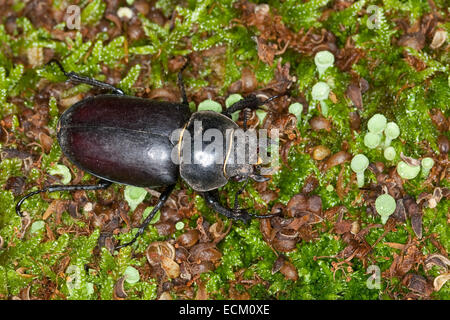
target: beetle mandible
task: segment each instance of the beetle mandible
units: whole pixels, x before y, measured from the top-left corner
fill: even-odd
[[[250,109],[254,110],[279,96],[274,96],[261,102],[255,95],[250,95],[232,105],[223,112],[204,111],[190,112],[182,75],[185,65],[178,74],[178,83],[182,97],[181,103],[154,100],[125,95],[122,90],[112,85],[72,72],[66,72],[59,61],[52,59],[49,63],[55,63],[66,77],[72,82],[88,84],[111,92],[111,94],[101,94],[81,100],[70,107],[60,117],[57,126],[57,138],[63,153],[76,166],[100,179],[97,185],[53,185],[29,193],[21,198],[16,207],[16,213],[23,218],[20,207],[26,199],[41,192],[88,190],[106,189],[113,183],[117,183],[142,187],[164,187],[157,203],[141,225],[133,239],[127,243],[116,246],[117,249],[130,245],[143,233],[155,215],[166,202],[180,177],[206,200],[207,205],[217,212],[231,219],[247,222],[252,218],[268,218],[275,215],[259,215],[253,214],[237,207],[237,199],[243,188],[239,190],[235,197],[235,207],[231,209],[220,204],[217,189],[223,186],[232,178],[243,180],[250,178],[256,181],[264,181],[268,179],[258,174],[257,166],[247,163],[228,163],[229,153],[239,153],[243,151],[235,146],[233,133],[240,128],[230,117],[235,112]],[[186,133],[192,138],[198,130],[202,134],[212,128],[225,136],[231,133],[231,143],[224,145],[224,153],[217,153],[212,149],[205,151],[205,142],[200,150],[195,150],[185,157],[181,150],[194,144],[193,139],[184,138]],[[171,156],[177,144],[179,148],[179,163],[175,163]],[[173,139],[172,134],[181,129],[178,144]],[[195,124],[200,122],[203,125],[199,129]],[[246,120],[244,116],[244,130],[246,127]]]

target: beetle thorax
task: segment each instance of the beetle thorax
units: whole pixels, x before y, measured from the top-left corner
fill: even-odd
[[[252,167],[248,161],[248,157],[239,157],[247,149],[240,138],[238,133],[242,131],[235,122],[223,115],[212,111],[201,111],[193,114],[182,133],[181,141],[179,145],[180,175],[194,190],[203,192],[212,190],[223,186],[227,183],[229,178],[237,175],[241,176],[245,176],[251,173]]]

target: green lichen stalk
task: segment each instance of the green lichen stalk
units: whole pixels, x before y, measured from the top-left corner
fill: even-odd
[[[450,283],[446,263],[450,250],[448,180],[450,73],[448,0],[392,0],[376,1],[286,0],[282,1],[142,0],[22,1],[14,0],[0,2],[0,300],[153,300],[157,299],[278,300],[450,300]],[[108,92],[68,80],[50,59],[57,59],[67,71],[114,85],[130,96],[181,103],[177,72],[182,72],[191,113],[204,110],[223,112],[234,103],[253,95],[262,101],[273,96],[279,97],[255,109],[232,113],[231,118],[242,127],[242,112],[246,112],[251,128],[270,136],[273,146],[257,146],[278,161],[252,164],[252,174],[232,178],[215,193],[222,205],[249,211],[254,216],[247,224],[232,220],[211,209],[201,195],[180,178],[166,205],[156,212],[147,228],[134,244],[116,251],[117,245],[131,241],[154,207],[161,190],[113,184],[106,190],[42,193],[27,198],[23,205],[24,219],[17,216],[14,208],[23,195],[53,185],[96,185],[99,178],[77,167],[62,151],[58,143],[58,119],[72,104]],[[380,286],[368,288],[371,264],[381,273]],[[178,308],[165,308],[165,317],[178,318]],[[256,216],[270,214],[277,216],[260,220]]]

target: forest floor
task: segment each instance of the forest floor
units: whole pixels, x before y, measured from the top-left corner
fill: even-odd
[[[243,1],[97,0],[58,1],[27,1],[5,0],[0,2],[0,299],[450,299],[450,276],[449,125],[450,79],[449,10],[446,0],[351,0],[269,1],[265,4]],[[232,221],[210,210],[201,196],[180,179],[171,198],[134,245],[114,251],[114,245],[131,240],[138,226],[157,201],[158,192],[115,184],[106,190],[45,193],[31,197],[23,203],[24,219],[15,214],[15,205],[24,194],[54,184],[94,184],[98,179],[76,167],[63,155],[55,134],[58,118],[71,104],[102,92],[85,84],[70,83],[55,64],[47,64],[53,58],[61,62],[65,69],[118,86],[128,95],[179,102],[181,98],[177,85],[177,72],[188,62],[183,74],[192,112],[204,100],[216,100],[225,111],[228,96],[256,94],[260,99],[281,95],[264,106],[265,111],[247,113],[250,127],[279,131],[280,164],[266,182],[248,182],[239,198],[239,206],[257,214],[278,214],[271,219],[254,219],[248,224]],[[368,122],[377,113],[399,126],[400,135],[390,143],[396,153],[387,161],[382,142],[370,149],[367,142]],[[370,163],[364,174],[364,183],[360,189],[350,163],[356,154],[364,154]],[[395,199],[395,211],[383,221],[374,203],[384,193]],[[219,190],[221,202],[234,206],[234,195],[245,183],[232,181]],[[407,179],[396,170],[400,163],[414,172],[426,157],[435,161],[428,175],[423,171]],[[330,51],[334,57],[333,65],[319,75],[314,59],[320,51]],[[325,82],[331,90],[322,102],[313,99],[312,88],[317,82]],[[243,111],[236,122],[243,126]]]

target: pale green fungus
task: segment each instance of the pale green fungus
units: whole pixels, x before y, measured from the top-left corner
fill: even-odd
[[[48,169],[48,173],[51,175],[57,175],[62,177],[61,179],[61,183],[65,185],[71,182],[71,174],[69,168],[64,165],[58,164],[56,164]]]
[[[134,211],[137,206],[144,200],[147,193],[147,191],[143,188],[132,186],[127,185],[125,188],[124,193],[124,197],[125,199],[128,203],[130,207],[131,211]]]
[[[387,194],[383,194],[378,197],[375,202],[375,208],[378,213],[381,217],[382,223],[385,224],[389,217],[389,216],[393,214],[396,208],[396,203],[395,199],[391,196]]]
[[[404,161],[400,161],[397,165],[397,172],[401,178],[409,180],[409,179],[413,179],[419,174],[420,170],[420,166],[413,166],[409,165],[405,162]]]
[[[259,109],[255,111],[257,116],[259,118],[259,122],[261,126],[262,125],[267,114],[267,112],[263,110]]]
[[[328,114],[328,107],[325,101],[328,97],[330,92],[330,88],[328,84],[324,82],[317,82],[313,87],[311,92],[313,100],[315,100],[319,101],[322,109],[322,114],[326,117]]]
[[[202,101],[198,106],[198,111],[211,111],[218,112],[218,113],[222,112],[222,108],[221,104],[215,101],[209,99]]]
[[[86,290],[88,295],[92,295],[94,292],[94,284],[91,282],[87,282],[86,285]]]
[[[303,110],[303,105],[301,103],[295,102],[290,105],[288,111],[289,109],[289,112],[295,115],[297,119],[297,121],[300,121],[302,112]]]
[[[232,95],[228,96],[225,102],[226,108],[228,108],[235,103],[243,99],[242,95],[238,94],[230,94]]]
[[[422,168],[422,175],[424,178],[428,177],[429,173],[431,169],[434,165],[434,160],[431,158],[429,157],[425,157],[427,158],[423,158],[421,162]]]
[[[380,114],[376,114],[370,118],[367,125],[370,132],[377,134],[381,134],[386,127],[387,123],[386,117],[384,115]]]
[[[371,149],[375,148],[380,145],[381,139],[380,135],[375,133],[369,132],[365,134],[364,141],[364,145]]]
[[[185,224],[181,221],[180,221],[176,223],[175,226],[176,230],[182,230],[184,228]]]
[[[384,156],[387,160],[391,161],[395,159],[396,155],[396,153],[395,149],[391,146],[389,147],[387,147],[384,151]]]
[[[392,140],[396,139],[399,135],[400,134],[400,130],[397,124],[393,122],[389,122],[384,130],[385,138],[384,146],[386,147],[390,146]]]
[[[35,233],[45,228],[45,222],[43,220],[39,220],[32,223],[30,230],[31,233]]]
[[[322,76],[325,71],[334,64],[335,58],[334,60],[334,56],[331,52],[324,50],[326,51],[321,51],[316,54],[314,60],[315,63],[320,76]]]
[[[139,271],[135,268],[131,266],[128,266],[125,271],[124,273],[125,281],[130,284],[132,284],[137,283],[140,279]]]
[[[369,160],[368,159],[365,155],[361,154],[356,154],[358,155],[354,156],[351,162],[351,168],[357,175],[357,183],[360,188],[364,186],[364,172],[367,168],[369,164]]]
[[[79,289],[81,286],[81,275],[80,268],[76,265],[69,265],[66,269],[65,274],[66,272],[66,285],[70,295],[74,292],[75,289]]]
[[[242,95],[238,94],[232,94],[226,99],[225,104],[227,109],[228,108],[235,103],[243,99]],[[239,117],[239,111],[237,111],[232,114],[232,119],[233,121],[237,121]],[[220,110],[219,112],[221,112]]]

